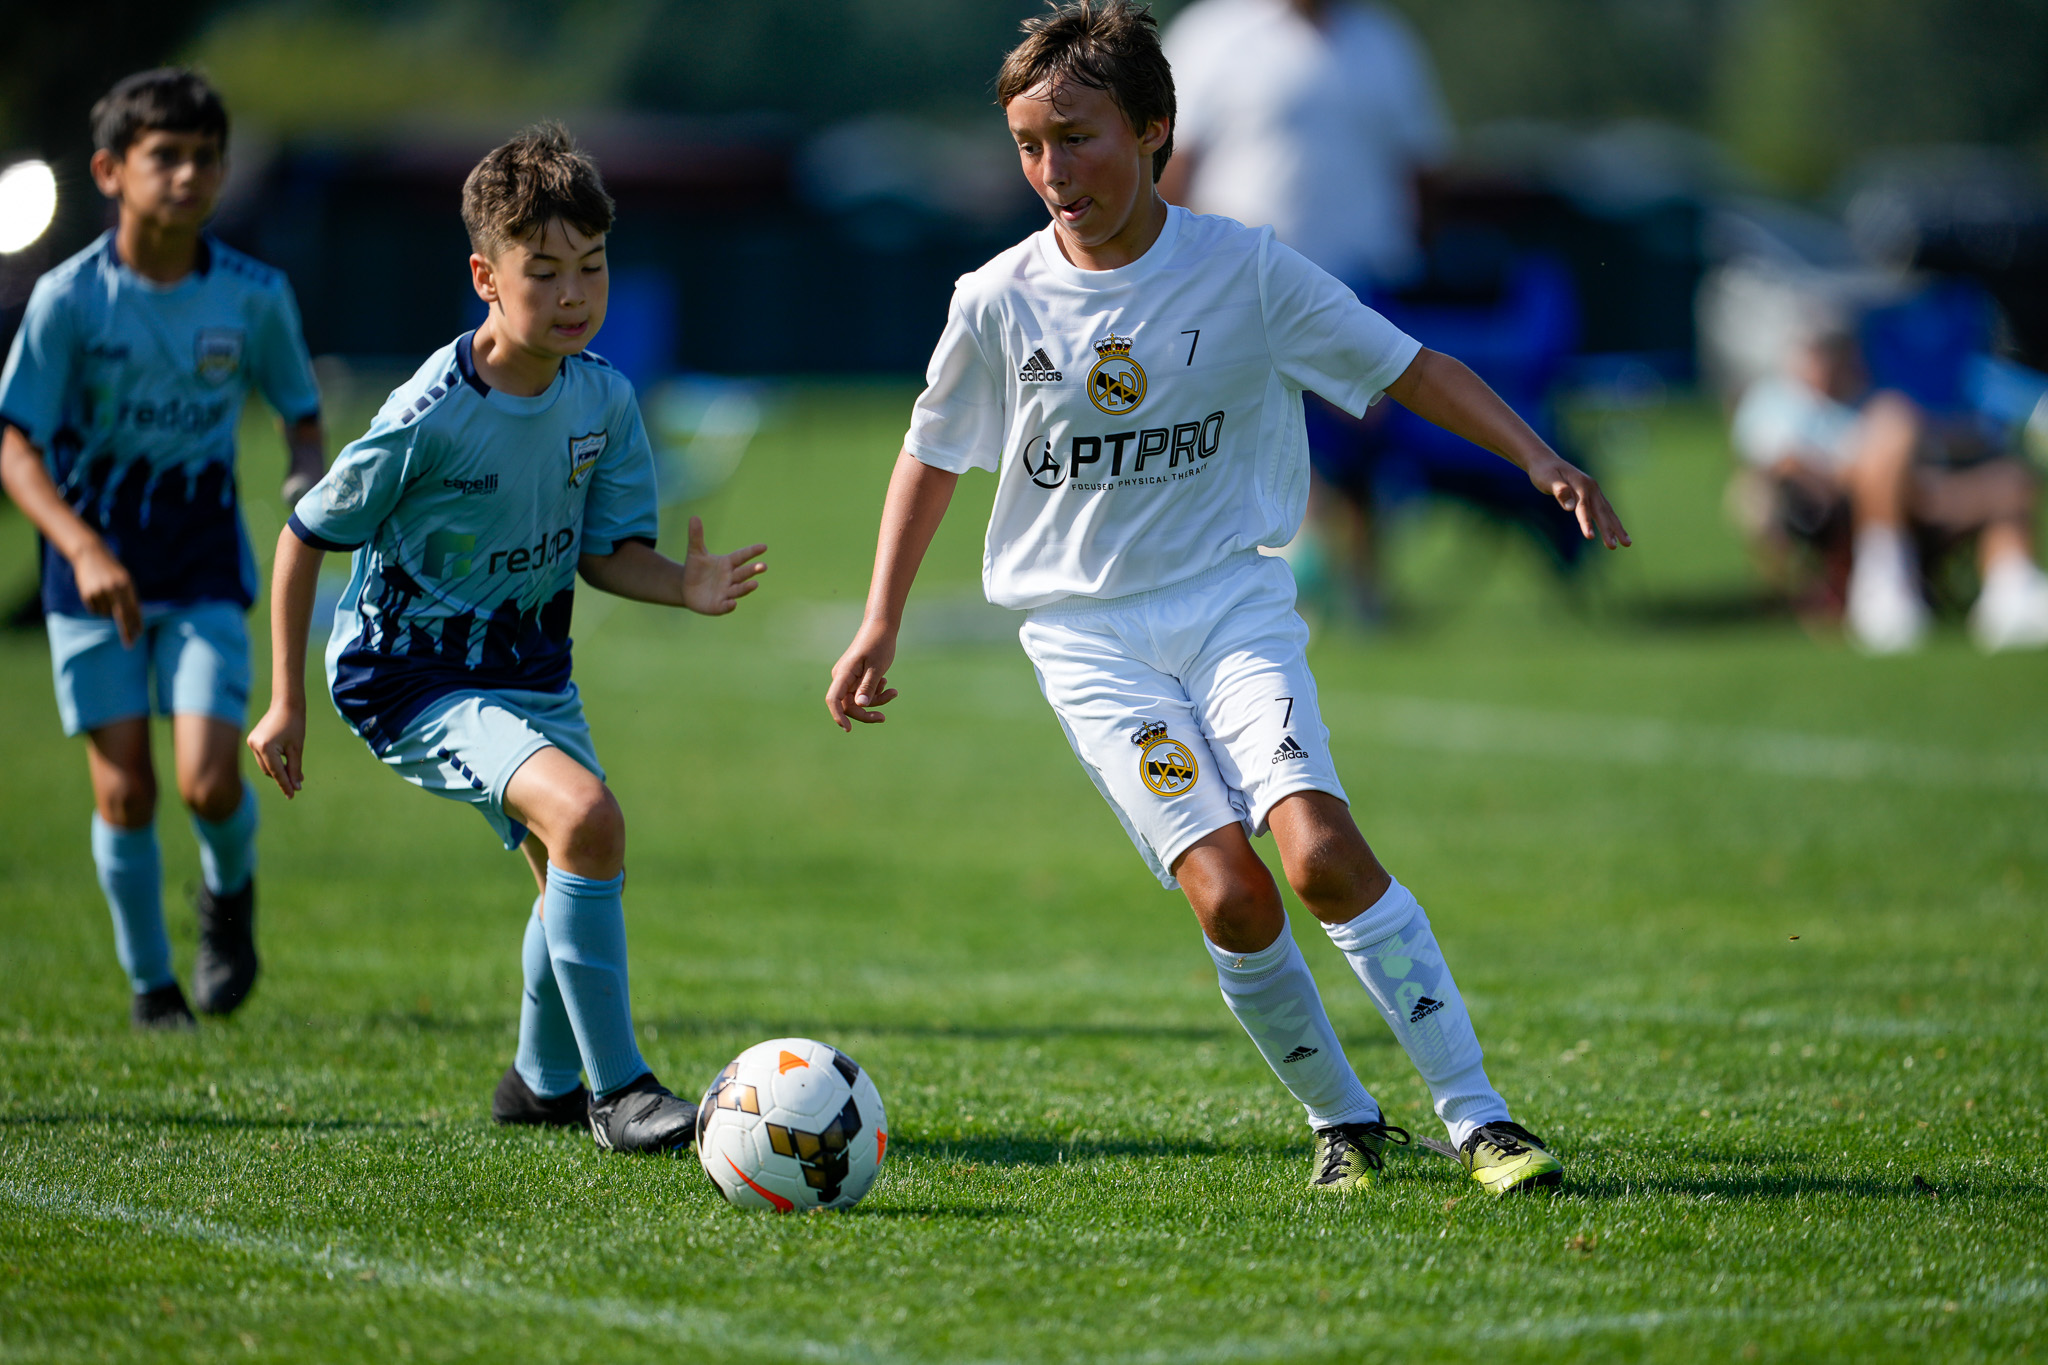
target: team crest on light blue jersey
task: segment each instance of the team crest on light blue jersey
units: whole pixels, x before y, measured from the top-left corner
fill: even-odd
[[[222,385],[240,373],[244,346],[244,333],[240,328],[206,327],[198,330],[195,337],[196,374],[208,384]]]
[[[595,466],[605,450],[607,442],[607,432],[601,431],[595,433],[570,437],[569,442],[570,470],[567,485],[572,488],[580,486]]]

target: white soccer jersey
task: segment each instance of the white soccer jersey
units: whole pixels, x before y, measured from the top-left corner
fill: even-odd
[[[1291,541],[1306,509],[1308,462],[1301,393],[1309,389],[1358,416],[1409,366],[1421,347],[1271,233],[1172,207],[1158,240],[1137,262],[1108,272],[1078,269],[1063,258],[1051,225],[960,280],[904,445],[915,458],[936,468],[995,470],[999,480],[983,558],[988,600],[1013,609],[1032,609],[1069,597],[1118,598],[1189,579],[1241,551]]]

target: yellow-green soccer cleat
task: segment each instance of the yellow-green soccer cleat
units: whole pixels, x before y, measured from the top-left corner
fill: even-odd
[[[1368,1123],[1335,1125],[1314,1130],[1319,1143],[1315,1175],[1311,1182],[1311,1189],[1345,1191],[1368,1188],[1383,1165],[1382,1153],[1389,1141],[1405,1146],[1411,1139],[1407,1131],[1376,1120]]]
[[[1564,1171],[1560,1160],[1544,1148],[1540,1139],[1518,1124],[1503,1120],[1482,1125],[1467,1137],[1460,1149],[1460,1159],[1471,1178],[1494,1195],[1560,1185]]]

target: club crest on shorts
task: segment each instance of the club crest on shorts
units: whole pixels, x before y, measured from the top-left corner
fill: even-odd
[[[1199,775],[1198,765],[1191,751],[1183,744],[1169,736],[1167,724],[1148,720],[1132,733],[1131,742],[1140,747],[1139,773],[1146,786],[1157,795],[1170,798],[1185,793],[1195,785]]]
[[[1088,397],[1099,410],[1112,415],[1123,415],[1136,410],[1144,400],[1147,384],[1145,372],[1131,356],[1132,340],[1112,332],[1093,343],[1099,357],[1087,376]]]
[[[197,376],[208,384],[221,385],[233,378],[240,370],[244,346],[244,332],[239,328],[208,327],[197,330],[195,341],[195,368]]]
[[[587,477],[601,456],[607,444],[607,432],[601,432],[568,438],[570,463],[568,485],[572,488],[579,486]]]

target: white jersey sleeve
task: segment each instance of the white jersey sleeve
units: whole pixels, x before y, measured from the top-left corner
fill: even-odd
[[[1313,392],[1355,416],[1361,416],[1412,363],[1422,346],[1362,302],[1352,290],[1292,249],[1277,241],[1269,228],[1260,247],[1259,276],[1261,303],[1275,369],[1290,388]]]
[[[945,326],[927,369],[926,387],[915,403],[904,449],[924,464],[958,473],[974,468],[994,472],[1001,461],[1008,418],[1002,376],[988,364],[975,319],[971,318],[964,288],[956,288]]]

